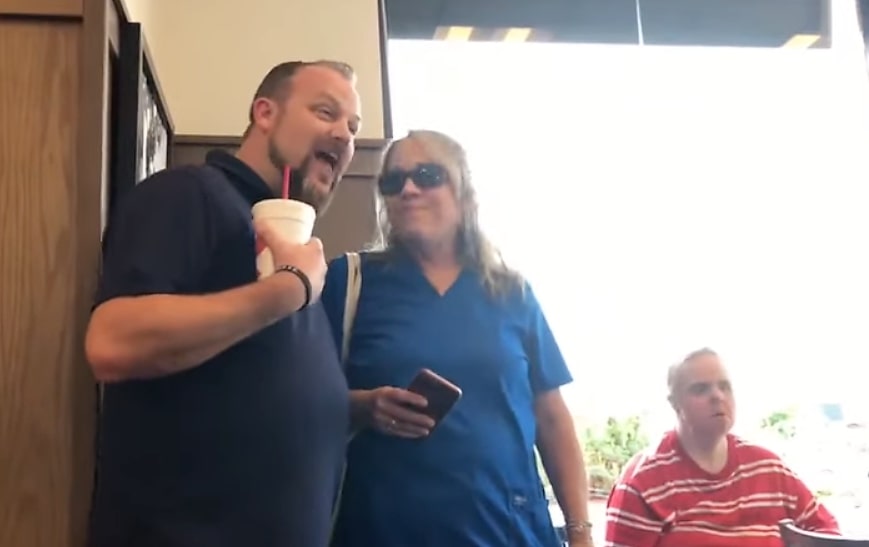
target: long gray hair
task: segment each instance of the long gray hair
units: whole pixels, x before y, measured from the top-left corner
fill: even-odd
[[[413,130],[404,137],[391,142],[384,152],[381,173],[388,168],[398,144],[406,140],[412,140],[420,144],[433,160],[445,168],[449,178],[448,182],[459,205],[461,220],[458,229],[456,250],[460,264],[476,271],[488,293],[493,296],[501,296],[524,289],[524,280],[520,274],[507,266],[499,250],[482,231],[478,218],[478,203],[469,168],[466,151],[456,140],[440,132],[429,130]],[[407,245],[392,229],[386,208],[381,201],[379,208],[380,247],[388,254],[390,250],[403,248]]]

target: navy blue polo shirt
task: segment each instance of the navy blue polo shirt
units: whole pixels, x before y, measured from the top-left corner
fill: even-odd
[[[193,369],[159,379],[118,383],[105,386],[100,427],[98,476],[93,515],[92,542],[93,547],[255,547],[325,546],[328,542],[332,506],[343,463],[348,422],[348,391],[324,309],[318,303],[265,329]],[[253,203],[273,196],[264,181],[238,159],[224,152],[211,152],[205,166],[180,167],[158,173],[132,190],[114,213],[104,243],[104,263],[97,304],[116,297],[155,294],[207,294],[235,288],[256,281],[254,234],[250,211]]]

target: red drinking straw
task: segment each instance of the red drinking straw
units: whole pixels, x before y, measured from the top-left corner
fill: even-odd
[[[282,199],[289,199],[290,191],[290,180],[291,170],[289,166],[285,166],[283,173],[282,194]]]

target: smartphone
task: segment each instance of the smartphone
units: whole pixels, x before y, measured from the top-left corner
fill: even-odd
[[[435,420],[435,427],[449,412],[462,396],[462,390],[457,386],[429,369],[421,369],[406,389],[427,398],[428,404],[424,409],[415,409]]]

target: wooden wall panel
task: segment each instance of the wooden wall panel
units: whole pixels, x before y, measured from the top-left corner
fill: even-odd
[[[108,48],[106,0],[29,1],[30,13],[0,17],[0,264],[0,547],[84,547],[93,481],[96,416],[96,385],[84,359],[83,340],[99,266],[101,193],[105,183]],[[76,6],[76,16],[71,16],[71,6]]]
[[[84,7],[84,0],[0,0],[0,15],[25,15],[30,17],[35,16],[64,17],[78,17],[82,16]]]
[[[36,20],[18,21],[0,21],[0,51],[17,53],[3,56],[0,98],[0,278],[3,294],[0,304],[0,402],[0,547],[69,546],[70,504],[74,499],[71,456],[74,452],[71,416],[74,408],[73,376],[87,373],[80,358],[81,341],[75,338],[76,266],[76,183],[79,96],[80,24],[60,24]]]
[[[382,153],[387,141],[379,139],[359,139],[357,143],[356,154],[340,186],[330,207],[315,226],[315,234],[323,240],[327,257],[333,257],[345,252],[365,247],[373,241],[376,234],[377,219],[376,186],[375,178],[379,168]],[[194,136],[177,135],[171,153],[172,165],[198,164],[202,163],[208,151],[217,148],[235,151],[241,141],[236,137]]]

